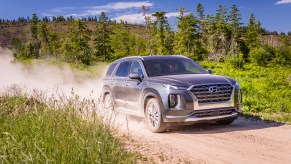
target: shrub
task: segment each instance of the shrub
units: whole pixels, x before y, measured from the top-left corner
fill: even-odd
[[[271,53],[266,50],[263,48],[255,48],[251,50],[249,54],[250,61],[257,64],[261,66],[266,66],[272,59],[273,58]]]
[[[230,55],[232,56],[228,58],[230,59],[228,59],[233,68],[238,69],[239,69],[243,68],[244,62],[243,55],[241,52],[240,54],[232,55]]]

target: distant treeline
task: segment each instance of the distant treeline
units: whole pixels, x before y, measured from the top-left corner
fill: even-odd
[[[161,11],[150,14],[144,8],[144,24],[140,25],[138,32],[130,29],[131,25],[124,21],[118,23],[109,19],[103,11],[99,17],[91,17],[74,20],[76,18],[70,17],[66,18],[62,16],[49,18],[45,17],[40,21],[37,15],[33,13],[32,18],[20,18],[11,22],[29,22],[30,26],[30,36],[28,41],[24,41],[15,36],[11,44],[17,58],[38,58],[53,57],[68,62],[88,64],[97,61],[112,61],[121,57],[137,55],[147,55],[151,54],[160,55],[178,54],[187,56],[196,60],[212,60],[221,62],[226,61],[230,62],[236,68],[241,68],[245,62],[252,62],[263,66],[271,64],[290,65],[291,61],[291,55],[290,40],[291,32],[286,35],[285,33],[269,32],[261,28],[260,22],[255,17],[252,13],[246,26],[242,26],[241,15],[236,5],[232,5],[230,9],[225,6],[219,5],[215,15],[205,15],[203,6],[199,2],[195,13],[187,11],[185,7],[178,9],[180,13],[177,22],[177,29],[175,32],[170,25],[166,16],[166,12]],[[60,31],[50,29],[48,25],[53,22],[69,22],[69,29],[67,33],[63,35]],[[268,37],[268,35],[274,35],[275,37]],[[92,22],[95,24],[92,28]]]

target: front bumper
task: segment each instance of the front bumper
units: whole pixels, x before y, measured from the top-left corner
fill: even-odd
[[[228,108],[212,109],[207,110],[203,110],[195,111],[192,113],[188,115],[184,116],[165,116],[164,118],[164,122],[174,122],[178,123],[187,122],[207,122],[220,120],[229,119],[234,119],[238,117],[239,113],[240,112],[235,111],[232,107]]]
[[[241,94],[240,91],[239,85],[235,84],[234,83],[233,88],[233,89],[231,93],[231,97],[229,101],[218,102],[204,103],[199,103],[197,98],[190,90],[191,86],[187,91],[187,95],[185,92],[180,96],[182,100],[182,105],[178,105],[179,108],[168,108],[164,114],[163,118],[164,122],[171,123],[181,123],[186,122],[184,123],[199,122],[209,122],[213,121],[229,119],[233,119],[237,118],[242,109],[242,104],[240,99],[239,101],[239,96],[237,95]],[[189,99],[187,100],[183,100],[184,99]]]

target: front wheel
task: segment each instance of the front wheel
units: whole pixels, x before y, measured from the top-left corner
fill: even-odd
[[[157,100],[158,99],[152,98],[148,100],[145,111],[146,115],[146,121],[148,125],[148,126],[152,132],[157,133],[166,131],[166,125],[163,120],[161,113],[161,108]]]

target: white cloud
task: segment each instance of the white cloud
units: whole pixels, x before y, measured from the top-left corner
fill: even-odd
[[[133,8],[137,9],[142,7],[143,6],[148,7],[152,7],[153,5],[154,4],[148,1],[143,1],[145,2],[124,2],[108,3],[109,4],[102,6],[98,6],[86,7],[84,8],[91,9],[95,9],[100,10],[104,9],[109,10],[120,10],[133,9]]]
[[[171,13],[167,13],[164,15],[168,18],[174,17],[178,17],[180,13],[178,12],[169,12]]]
[[[291,3],[291,0],[278,0],[280,1],[276,2],[277,5],[282,4],[286,4]]]
[[[119,21],[121,20],[129,22],[127,23],[132,23],[141,24],[145,22],[144,17],[142,13],[135,13],[131,14],[127,14],[118,16],[113,18],[113,20]],[[169,19],[173,17],[175,17],[179,16],[179,12],[169,12],[171,13],[166,13],[165,17],[166,16]],[[151,19],[154,20],[154,18]]]
[[[142,24],[144,22],[144,18],[143,14],[139,13],[135,13],[137,14],[129,14],[123,15],[113,18],[113,20],[119,21],[121,20],[129,22],[127,23],[131,23]]]
[[[60,15],[62,14],[66,16],[83,17],[99,15],[102,12],[106,12],[127,11],[132,9],[136,10],[140,9],[141,11],[142,6],[148,7],[148,8],[153,6],[154,4],[148,1],[142,1],[140,2],[123,2],[109,3],[105,5],[101,6],[91,6],[74,8],[72,7],[63,7],[51,9],[50,12],[43,13],[43,15],[47,16],[48,15]],[[127,18],[127,20],[131,20],[134,21],[140,19],[135,15],[139,15],[137,14],[128,14],[128,16],[124,15],[119,17],[123,18]],[[130,18],[130,15],[133,17],[134,18]],[[74,10],[74,12],[71,11]]]

